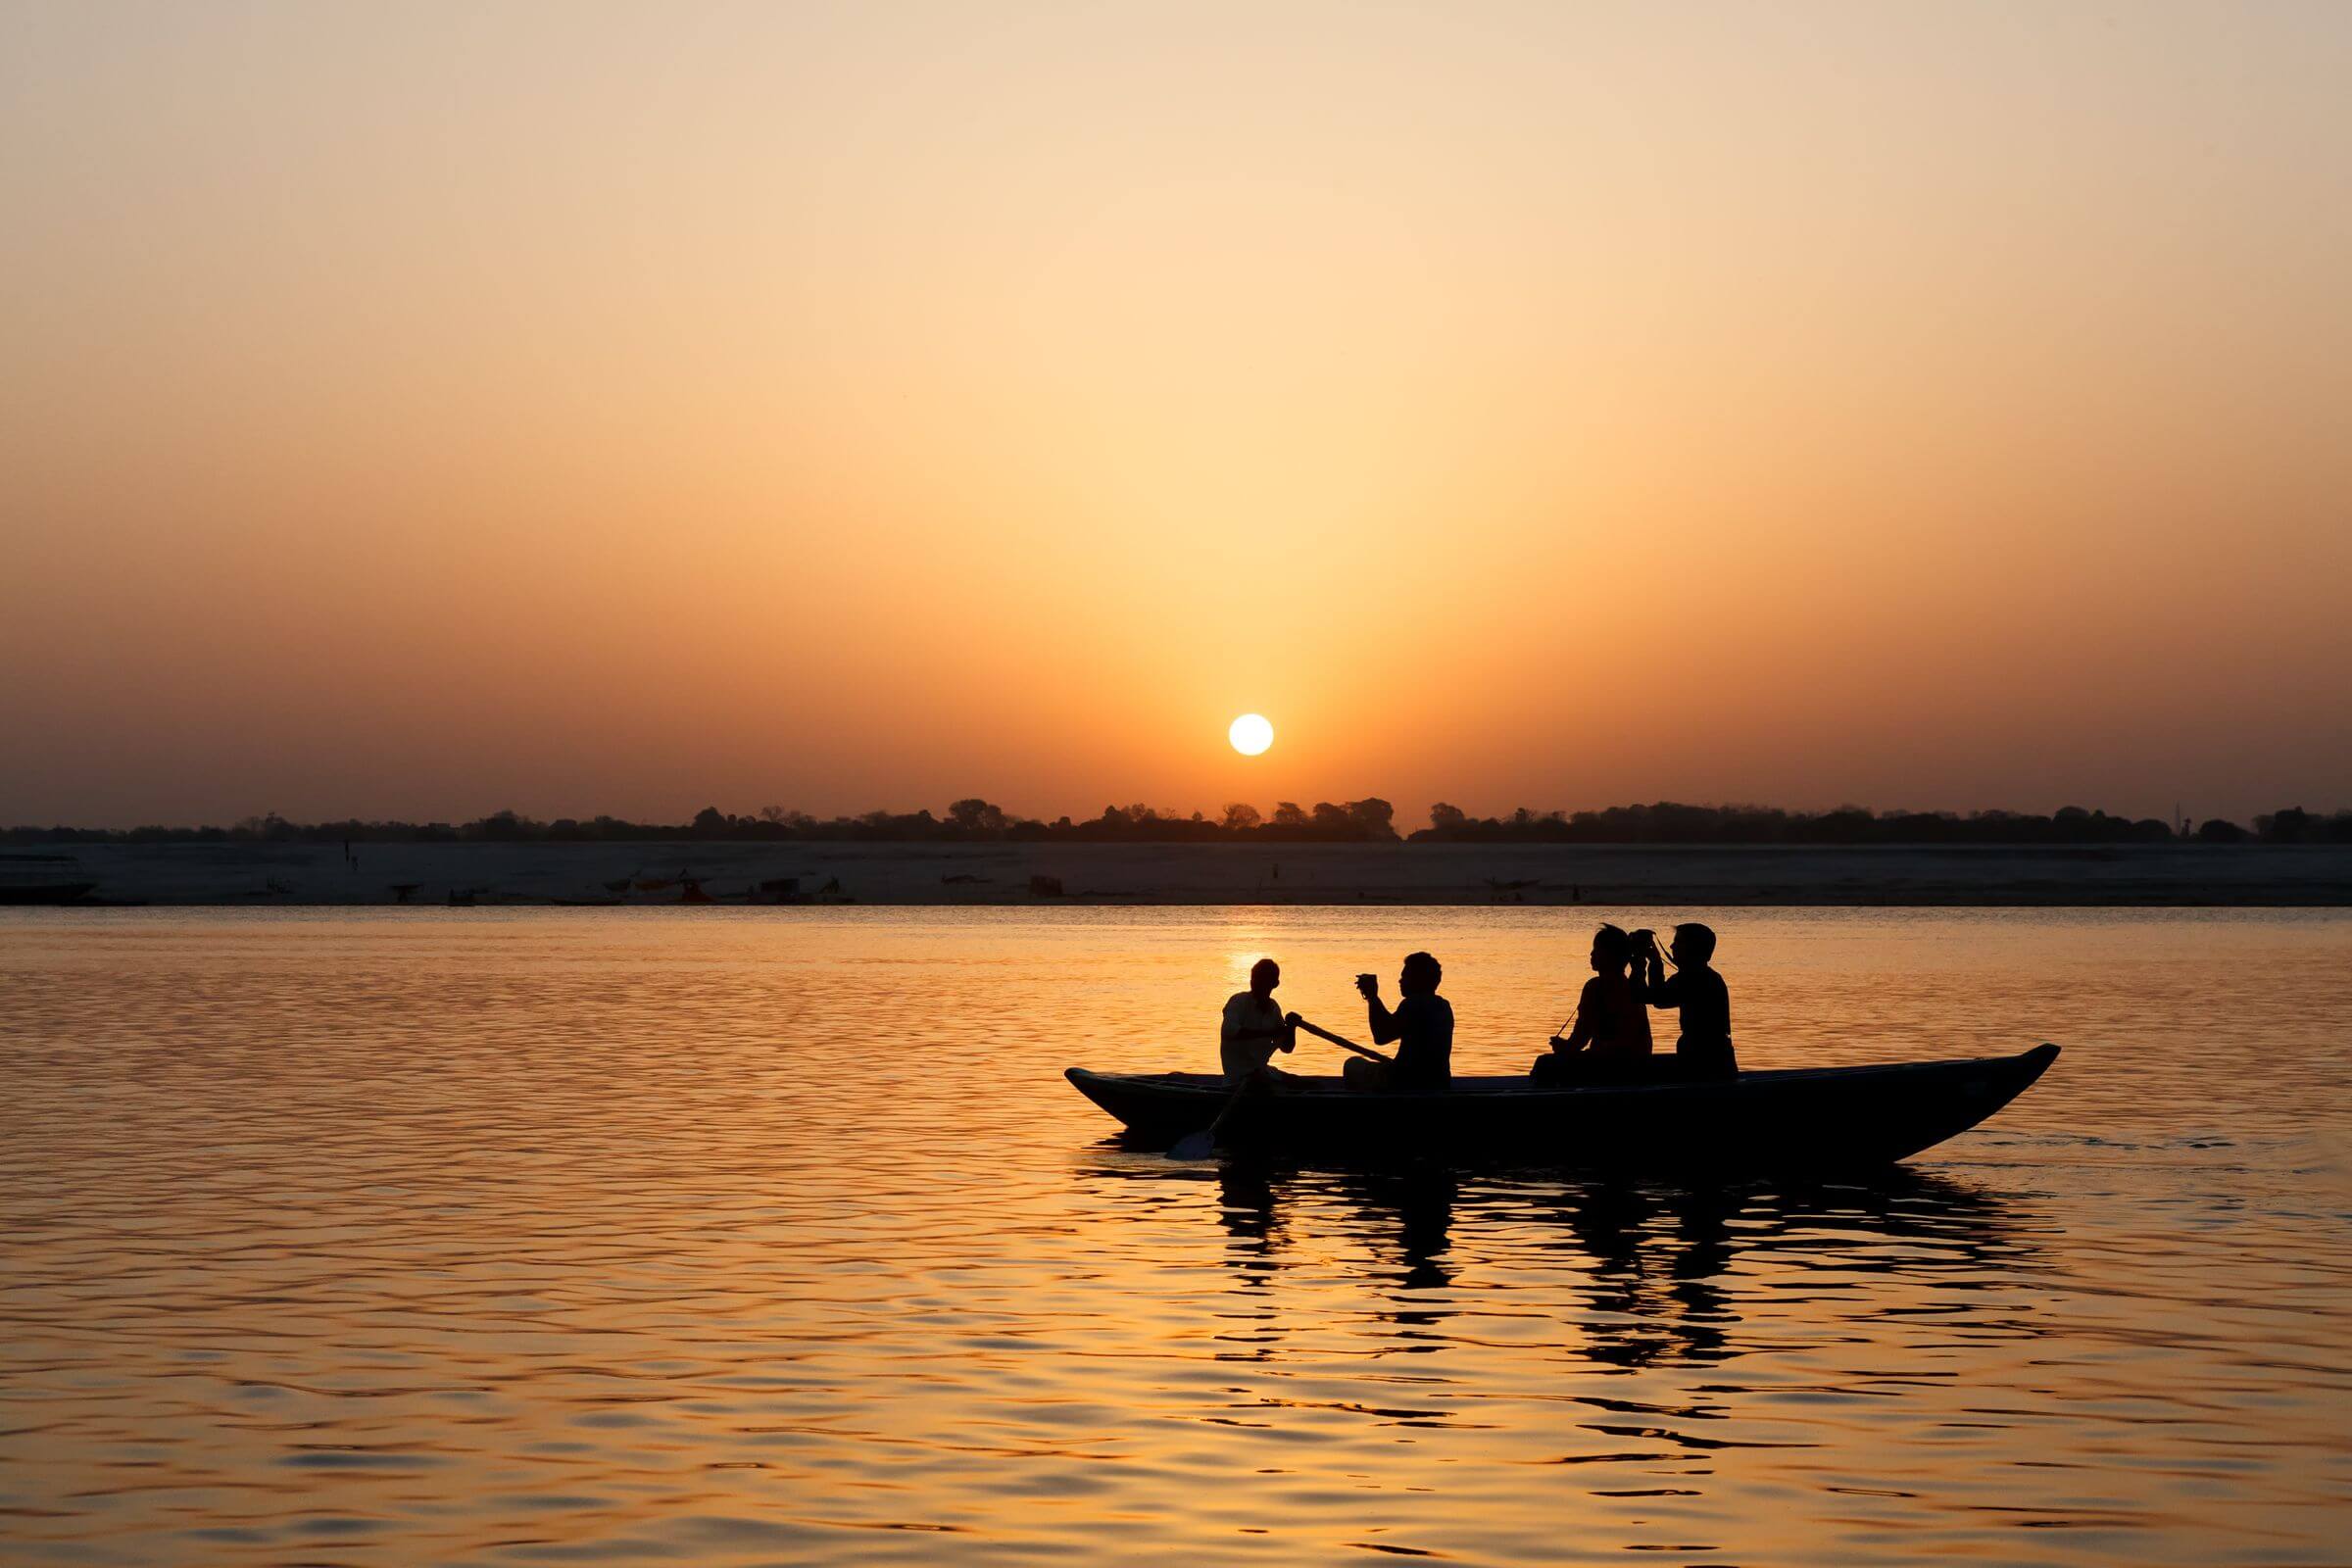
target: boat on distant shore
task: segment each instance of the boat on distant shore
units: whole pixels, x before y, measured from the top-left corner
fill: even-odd
[[[1519,1077],[1457,1077],[1443,1091],[1366,1093],[1346,1089],[1339,1077],[1296,1077],[1278,1092],[1245,1095],[1219,1129],[1219,1143],[1230,1149],[1273,1153],[1387,1157],[1426,1154],[1531,1159],[1583,1168],[1711,1174],[1804,1174],[1866,1169],[1894,1163],[1978,1125],[2035,1083],[2060,1052],[2045,1043],[2018,1055],[1876,1065],[1749,1071],[1719,1081],[1555,1088]],[[1124,1124],[1130,1138],[1144,1147],[1163,1147],[1210,1126],[1232,1099],[1231,1087],[1217,1073],[1112,1074],[1071,1066],[1064,1075],[1084,1096]]]

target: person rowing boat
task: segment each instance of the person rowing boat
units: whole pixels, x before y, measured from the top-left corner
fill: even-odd
[[[1247,1078],[1279,1079],[1290,1076],[1269,1064],[1274,1052],[1290,1053],[1295,1049],[1298,1014],[1285,1014],[1271,997],[1281,978],[1278,962],[1265,956],[1251,966],[1249,989],[1230,996],[1223,1009],[1219,1038],[1221,1065],[1228,1083],[1239,1087]]]
[[[1310,1082],[1271,1066],[1272,1053],[1294,1051],[1300,1029],[1370,1060],[1348,1062],[1350,1070],[1365,1065],[1384,1073],[1394,1070],[1394,1061],[1302,1019],[1298,1012],[1283,1013],[1271,997],[1280,980],[1279,965],[1269,957],[1252,964],[1250,989],[1228,998],[1219,1031],[1223,1086],[1216,1115],[1206,1125],[1176,1140],[1168,1151],[1172,1158],[1199,1159],[1212,1152],[1224,1128],[1246,1101],[1293,1092]],[[1355,1088],[1356,1076],[1351,1072],[1346,1081]]]

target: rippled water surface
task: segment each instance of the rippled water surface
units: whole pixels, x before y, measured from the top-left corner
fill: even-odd
[[[1059,1068],[1210,1066],[1217,1007],[1261,953],[1284,959],[1288,1004],[1356,1032],[1348,976],[1427,945],[1446,962],[1462,1070],[1517,1070],[1569,1009],[1587,920],[1564,910],[71,911],[0,914],[0,1554],[12,1563],[1335,1562],[1365,1552],[1486,1562],[2337,1564],[2352,1557],[2351,918],[2329,913],[1726,911],[1716,915],[1743,1062],[1763,1066],[2067,1049],[2044,1081],[1992,1122],[1866,1186],[1696,1192],[1522,1169],[1252,1169],[1122,1152]]]

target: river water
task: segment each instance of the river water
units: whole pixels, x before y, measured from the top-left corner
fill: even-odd
[[[1252,909],[61,911],[0,913],[0,1559],[12,1564],[1339,1562],[1366,1553],[1483,1562],[2341,1564],[2352,1544],[2352,916],[2332,912],[1718,910],[1742,1063],[1765,1066],[2009,1053],[2050,1039],[2066,1052],[2040,1084],[1987,1125],[1862,1185],[1696,1191],[1501,1168],[1287,1169],[1179,1163],[1106,1143],[1112,1125],[1061,1082],[1061,1067],[1209,1067],[1218,1006],[1263,953],[1284,960],[1286,1004],[1360,1035],[1349,978],[1425,946],[1446,961],[1461,1071],[1519,1070],[1569,1009],[1592,916],[1579,910]]]

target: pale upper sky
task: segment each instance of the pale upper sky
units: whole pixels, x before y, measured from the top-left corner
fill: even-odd
[[[0,822],[383,816],[932,808],[973,792],[1035,814],[1385,795],[1413,822],[1436,798],[1482,812],[1653,799],[2211,814],[2352,804],[2352,5],[1266,5],[0,4]],[[1272,717],[1274,749],[1245,760],[1224,740],[1239,711]]]

